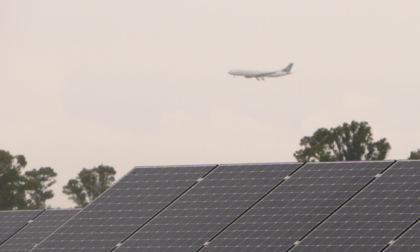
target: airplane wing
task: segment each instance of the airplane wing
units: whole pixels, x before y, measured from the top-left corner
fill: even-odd
[[[246,76],[247,77],[249,78],[254,77],[264,77],[275,73],[277,72],[266,72],[262,73],[254,74]]]

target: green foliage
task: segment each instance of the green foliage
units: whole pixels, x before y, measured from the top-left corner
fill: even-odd
[[[341,126],[329,129],[321,128],[314,132],[313,136],[306,136],[301,139],[300,145],[304,147],[294,153],[295,158],[300,162],[333,161],[348,161],[371,160],[381,160],[385,159],[387,154],[391,147],[385,138],[373,143],[373,139],[371,129],[367,122],[359,122],[353,121],[349,124],[345,123]]]
[[[27,164],[25,157],[21,155],[12,156],[9,152],[0,149],[0,210],[29,209],[38,209],[45,208],[45,201],[53,197],[54,195],[52,191],[47,189],[55,182],[54,177],[57,175],[51,167],[44,167],[37,170],[35,169],[28,171],[23,175],[22,171]]]
[[[87,205],[88,203],[86,196],[86,193],[78,179],[72,179],[68,181],[68,183],[63,188],[63,193],[64,193],[71,196],[68,198],[72,200],[76,203],[77,207],[83,207]]]
[[[32,209],[41,209],[46,208],[45,203],[46,199],[51,199],[54,195],[53,191],[47,189],[50,187],[56,182],[55,178],[57,175],[52,168],[48,167],[42,167],[38,170],[34,169],[30,171],[25,172],[25,177],[26,179],[25,184],[26,194],[30,197],[27,201],[27,208]]]
[[[24,209],[26,207],[25,192],[24,183],[25,179],[23,175],[22,177],[21,171],[26,165],[26,161],[24,157],[20,155],[14,156],[8,152],[0,149],[0,209],[3,210]]]
[[[420,160],[420,149],[416,150],[418,151],[412,151],[410,154],[410,155],[408,159],[411,160]]]
[[[93,200],[110,187],[115,180],[114,176],[116,173],[113,167],[102,165],[89,169],[84,168],[78,175],[77,179],[72,179],[68,181],[67,185],[63,186],[63,193],[69,195],[69,198],[74,201],[77,205],[77,207],[83,207]]]

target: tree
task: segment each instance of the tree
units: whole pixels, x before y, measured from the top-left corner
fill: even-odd
[[[418,151],[412,151],[410,154],[410,155],[408,159],[411,160],[420,160],[420,149],[416,150]]]
[[[30,171],[25,172],[25,185],[26,193],[29,198],[27,200],[27,208],[32,209],[42,209],[46,207],[45,204],[46,200],[51,199],[54,195],[53,191],[47,189],[50,187],[56,182],[55,178],[57,175],[52,168],[48,167],[42,167],[38,170],[34,169]]]
[[[63,192],[71,197],[68,197],[73,200],[77,205],[77,207],[83,207],[93,200],[110,187],[115,180],[114,176],[116,173],[113,167],[102,165],[89,169],[83,168],[83,170],[79,173],[77,178],[69,180],[67,184],[63,188]]]
[[[43,167],[38,170],[34,169],[23,174],[21,173],[27,164],[25,157],[22,155],[13,156],[8,152],[4,150],[0,150],[0,210],[31,209],[38,209],[45,208],[45,201],[53,197],[54,195],[52,191],[47,189],[55,182],[54,177],[57,175],[51,167]]]
[[[295,158],[300,162],[331,161],[348,161],[371,160],[381,160],[385,159],[387,154],[391,147],[385,138],[383,138],[376,142],[373,142],[373,139],[371,129],[367,122],[359,122],[353,121],[349,124],[345,123],[341,126],[329,129],[323,128],[316,130],[312,136],[306,136],[301,139],[300,145],[304,147],[294,153]]]
[[[8,152],[0,149],[0,210],[7,210],[22,209],[26,207],[25,193],[24,182],[24,176],[22,176],[21,171],[27,164],[25,157],[23,155],[19,155],[13,156]]]

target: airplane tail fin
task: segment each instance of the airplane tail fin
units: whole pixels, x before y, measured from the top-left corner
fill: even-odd
[[[291,70],[293,66],[293,63],[290,63],[287,67],[282,70],[283,72],[290,73]]]

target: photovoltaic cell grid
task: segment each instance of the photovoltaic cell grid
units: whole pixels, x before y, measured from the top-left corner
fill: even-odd
[[[40,214],[44,210],[28,210],[26,211],[0,211],[0,244],[4,243],[5,241],[23,227],[30,221]]]
[[[400,234],[419,218],[420,214],[420,162],[408,162],[398,162],[389,169],[380,177],[367,187],[338,211],[329,219],[307,237],[297,246],[291,251],[306,251],[310,250],[335,251],[378,251],[385,247],[388,243]],[[417,244],[420,237],[417,237]]]
[[[77,214],[39,245],[36,251],[74,250],[109,251],[144,224],[149,223],[119,246],[118,251],[147,248],[152,249],[177,248],[184,251],[206,244],[203,250],[224,251],[264,251],[285,251],[295,244],[291,251],[357,251],[361,250],[378,251],[420,251],[420,226],[418,222],[420,214],[420,161],[399,161],[374,180],[375,175],[387,168],[392,162],[322,163],[306,164],[269,194],[260,201],[261,197],[268,192],[277,175],[267,176],[269,169],[255,175],[253,169],[280,164],[248,165],[224,165],[212,170],[215,166],[197,167],[204,170],[197,173],[196,167],[156,167],[153,172],[141,172],[152,168],[135,169],[85,209],[84,215]],[[0,251],[28,251],[37,241],[49,233],[48,228],[55,229],[69,217],[61,218],[51,212],[64,210],[37,210],[33,211],[0,211]],[[168,198],[172,180],[179,182],[173,189],[181,191]],[[39,226],[43,219],[49,223]],[[188,168],[194,168],[193,176]],[[166,174],[168,169],[175,173]],[[143,239],[150,235],[145,244]],[[229,169],[237,173],[225,172]],[[140,240],[141,246],[135,245]],[[197,180],[207,174],[206,178]],[[243,178],[242,183],[235,184]],[[160,205],[155,208],[151,205]]]
[[[81,210],[71,209],[73,210],[46,210],[34,220],[14,235],[3,244],[0,247],[0,251],[28,251],[32,249],[36,244],[40,242],[60,226],[71,217]]]
[[[416,252],[420,251],[420,222],[417,222],[414,226],[405,233],[398,239],[397,239],[395,243],[388,247],[385,251],[388,252]]]
[[[164,250],[171,251],[195,251],[219,232],[277,185],[282,182],[285,177],[297,169],[302,164],[265,164],[243,165],[221,165],[211,172],[204,180],[197,184],[150,222],[137,232],[119,247],[116,251],[160,251]]]
[[[214,166],[191,166],[136,168],[94,201],[67,222],[37,246],[34,251],[109,251],[157,213],[196,182],[200,178],[210,171]]]
[[[202,251],[285,251],[321,222],[368,183],[374,179],[375,175],[383,171],[392,162],[350,162],[348,163],[311,163],[305,165],[250,210],[206,246]]]

